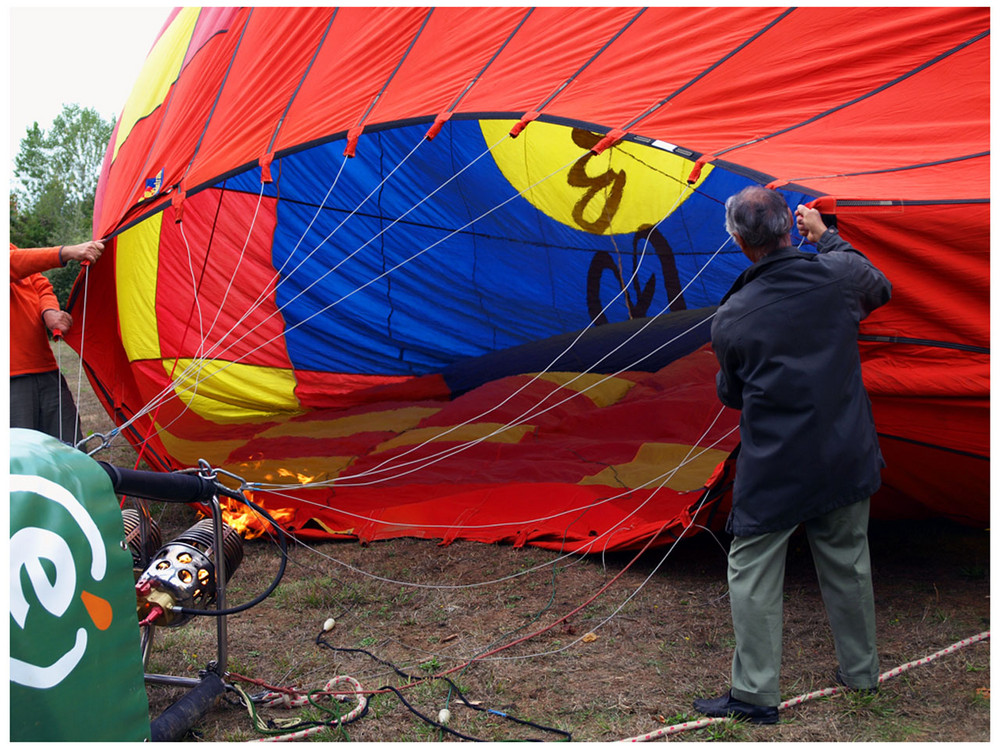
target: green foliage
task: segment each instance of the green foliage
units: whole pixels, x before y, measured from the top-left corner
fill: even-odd
[[[42,130],[37,122],[27,129],[15,159],[14,181],[10,192],[10,241],[21,247],[45,247],[83,242],[92,238],[92,220],[96,188],[103,157],[115,123],[105,121],[96,110],[75,105],[64,105],[61,114],[56,117],[48,131]],[[72,262],[65,267],[46,272],[61,303],[65,304],[80,267]]]

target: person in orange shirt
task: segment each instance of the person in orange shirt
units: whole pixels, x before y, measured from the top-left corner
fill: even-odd
[[[102,242],[90,241],[81,244],[61,247],[21,249],[10,243],[10,426],[39,430],[74,445],[82,439],[76,406],[50,347],[46,330],[67,332],[73,324],[71,314],[61,310],[50,281],[40,272],[65,265],[70,260],[95,263],[105,249]]]

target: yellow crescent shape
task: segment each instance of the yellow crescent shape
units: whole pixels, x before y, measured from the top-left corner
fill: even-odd
[[[531,123],[515,138],[506,138],[516,120],[484,120],[479,123],[488,146],[494,146],[492,156],[499,169],[514,188],[538,210],[563,224],[595,234],[632,234],[644,225],[654,225],[678,208],[710,174],[712,167],[708,164],[694,186],[686,182],[693,166],[691,161],[669,151],[667,144],[649,146],[624,140],[596,155],[589,151],[603,136],[584,129],[537,121]]]

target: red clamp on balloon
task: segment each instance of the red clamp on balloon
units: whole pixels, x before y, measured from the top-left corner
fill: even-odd
[[[273,152],[266,154],[259,159],[259,164],[261,168],[261,180],[262,184],[269,184],[273,181],[270,167],[274,157]]]
[[[181,223],[183,211],[183,203],[186,197],[186,192],[179,190],[173,194],[171,201],[175,214],[174,219],[175,223]]]
[[[344,153],[344,156],[348,158],[354,158],[360,135],[363,130],[363,126],[355,126],[348,131],[347,142]]]
[[[439,114],[425,136],[426,140],[433,140],[440,131],[445,123],[450,119],[452,113],[448,112],[448,113]]]
[[[712,160],[712,157],[702,156],[696,162],[690,174],[687,179],[687,184],[694,184],[700,179],[703,168],[707,162]]]
[[[532,111],[525,114],[511,130],[509,134],[511,138],[516,138],[524,129],[528,124],[536,119],[540,113],[536,111]]]
[[[598,155],[608,148],[610,148],[622,139],[626,133],[623,129],[615,129],[610,132],[589,150],[594,154]]]

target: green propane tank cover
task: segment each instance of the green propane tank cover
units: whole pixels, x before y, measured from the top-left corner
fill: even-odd
[[[145,689],[131,555],[125,546],[121,510],[107,473],[90,456],[34,430],[10,429],[10,739],[14,741],[140,741],[150,739],[148,699]]]

